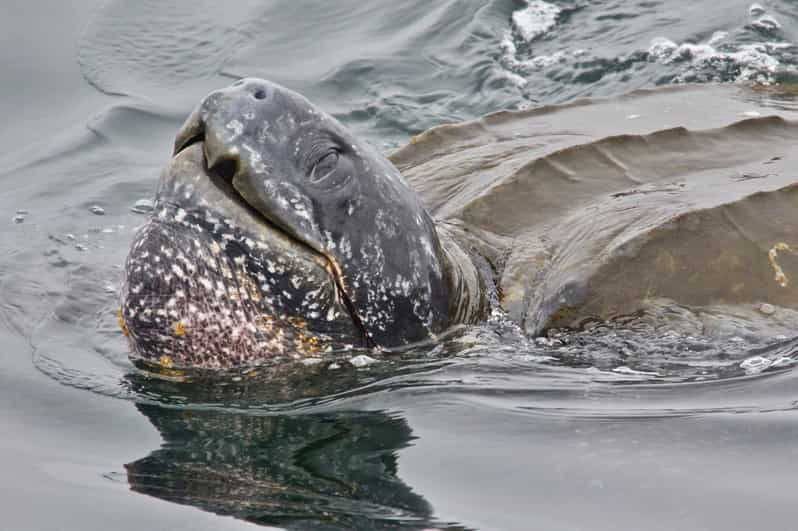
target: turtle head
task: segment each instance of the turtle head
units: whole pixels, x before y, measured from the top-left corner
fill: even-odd
[[[397,346],[430,338],[449,324],[452,280],[435,226],[414,191],[407,184],[396,168],[370,145],[357,139],[339,122],[293,91],[260,79],[244,79],[208,95],[191,114],[176,138],[173,159],[162,177],[154,218],[138,238],[128,259],[125,303],[142,299],[131,290],[152,291],[152,283],[135,275],[150,266],[163,245],[182,253],[188,262],[203,263],[200,254],[239,264],[244,282],[236,272],[204,272],[204,276],[218,293],[209,296],[220,305],[232,285],[270,286],[270,307],[262,307],[268,293],[260,293],[260,300],[245,312],[244,323],[266,313],[277,328],[293,319],[303,322],[303,336],[321,338],[317,344]],[[181,290],[185,303],[197,305],[198,291],[205,293],[201,274],[183,270],[187,283]],[[140,303],[132,316],[123,303],[123,321],[132,337],[142,333],[131,324],[144,308]],[[297,345],[293,332],[257,348],[274,349],[281,341],[289,351]],[[178,288],[158,285],[167,302]],[[203,312],[206,319],[221,318],[211,310]]]

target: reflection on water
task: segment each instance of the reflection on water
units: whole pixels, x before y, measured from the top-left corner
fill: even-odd
[[[293,529],[404,529],[441,528],[441,524],[432,523],[432,509],[425,499],[400,479],[397,452],[413,442],[412,432],[401,415],[384,412],[353,411],[323,414],[255,415],[239,412],[172,409],[140,404],[137,408],[153,423],[163,438],[162,447],[147,456],[126,465],[128,483],[136,492],[261,524],[278,525]],[[464,529],[446,525],[445,529]]]
[[[566,366],[537,365],[499,350],[464,359],[393,379],[387,375],[349,395],[343,390],[370,378],[362,371],[328,373],[297,370],[293,377],[262,380],[257,376],[178,382],[135,373],[126,377],[127,385],[139,395],[138,409],[161,435],[160,447],[124,466],[132,491],[254,523],[296,529],[463,529],[472,527],[449,522],[425,496],[426,475],[441,476],[446,499],[466,493],[480,497],[481,505],[461,512],[481,515],[482,528],[523,528],[526,511],[541,511],[541,524],[557,513],[563,520],[581,522],[603,513],[625,492],[638,504],[666,508],[686,504],[694,511],[705,503],[716,504],[757,491],[757,483],[745,484],[751,474],[783,466],[773,479],[781,490],[794,482],[782,448],[792,446],[792,423],[775,415],[795,410],[796,371],[780,369],[752,376],[686,383],[652,383],[651,375]],[[407,452],[418,444],[429,461],[419,482],[418,470],[407,476]],[[797,352],[794,339],[761,351],[762,355],[789,356]],[[717,491],[716,482],[725,476],[740,484],[736,495]],[[686,494],[673,494],[689,477],[698,498],[679,502]],[[310,391],[340,393],[280,404],[269,401],[307,396]],[[611,521],[640,523],[646,513],[629,511]],[[420,440],[403,409],[407,408],[423,421]],[[772,445],[776,452],[752,461],[745,454]],[[563,514],[575,495],[581,512]],[[751,415],[757,415],[763,430],[751,429]],[[673,524],[688,516],[678,512],[668,515]],[[513,516],[500,513],[521,500]],[[470,486],[454,482],[446,476],[462,477]],[[609,521],[598,529],[615,529]],[[485,525],[502,521],[507,525]]]

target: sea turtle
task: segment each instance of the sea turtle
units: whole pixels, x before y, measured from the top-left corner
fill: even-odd
[[[638,310],[650,300],[664,298],[695,307],[716,304],[750,305],[763,302],[780,307],[798,307],[798,297],[782,262],[795,246],[798,167],[793,147],[798,137],[794,105],[769,93],[736,86],[693,86],[641,91],[619,98],[489,115],[465,124],[440,126],[420,135],[388,159],[299,94],[271,82],[249,77],[210,94],[197,106],[176,137],[174,155],[161,176],[153,216],[135,237],[126,266],[119,321],[132,346],[132,357],[167,367],[232,368],[356,347],[392,349],[436,339],[458,325],[476,323],[497,309],[532,335],[552,326],[570,326],[586,318],[602,318]]]

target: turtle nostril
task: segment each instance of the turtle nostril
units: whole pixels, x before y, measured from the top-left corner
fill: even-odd
[[[220,158],[213,166],[209,168],[211,172],[218,176],[227,182],[232,182],[234,177],[237,172],[237,168],[238,164],[236,159],[231,158]]]
[[[255,99],[257,99],[261,100],[266,98],[266,91],[263,89],[257,89],[254,93],[253,95]]]

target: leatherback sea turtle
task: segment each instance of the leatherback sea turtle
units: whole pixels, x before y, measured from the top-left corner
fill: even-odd
[[[244,79],[205,97],[177,134],[173,157],[161,176],[153,216],[137,234],[128,258],[119,319],[136,359],[178,367],[230,368],[254,365],[285,356],[302,357],[352,347],[392,348],[435,339],[456,325],[479,322],[495,307],[532,335],[550,326],[569,326],[589,317],[601,318],[637,310],[650,301],[664,298],[694,307],[713,304],[772,304],[794,308],[798,299],[782,266],[796,228],[796,168],[792,149],[798,136],[792,109],[769,107],[770,95],[739,87],[692,87],[645,91],[590,106],[587,102],[520,112],[500,112],[466,124],[439,127],[422,134],[388,159],[299,94],[262,79]]]

